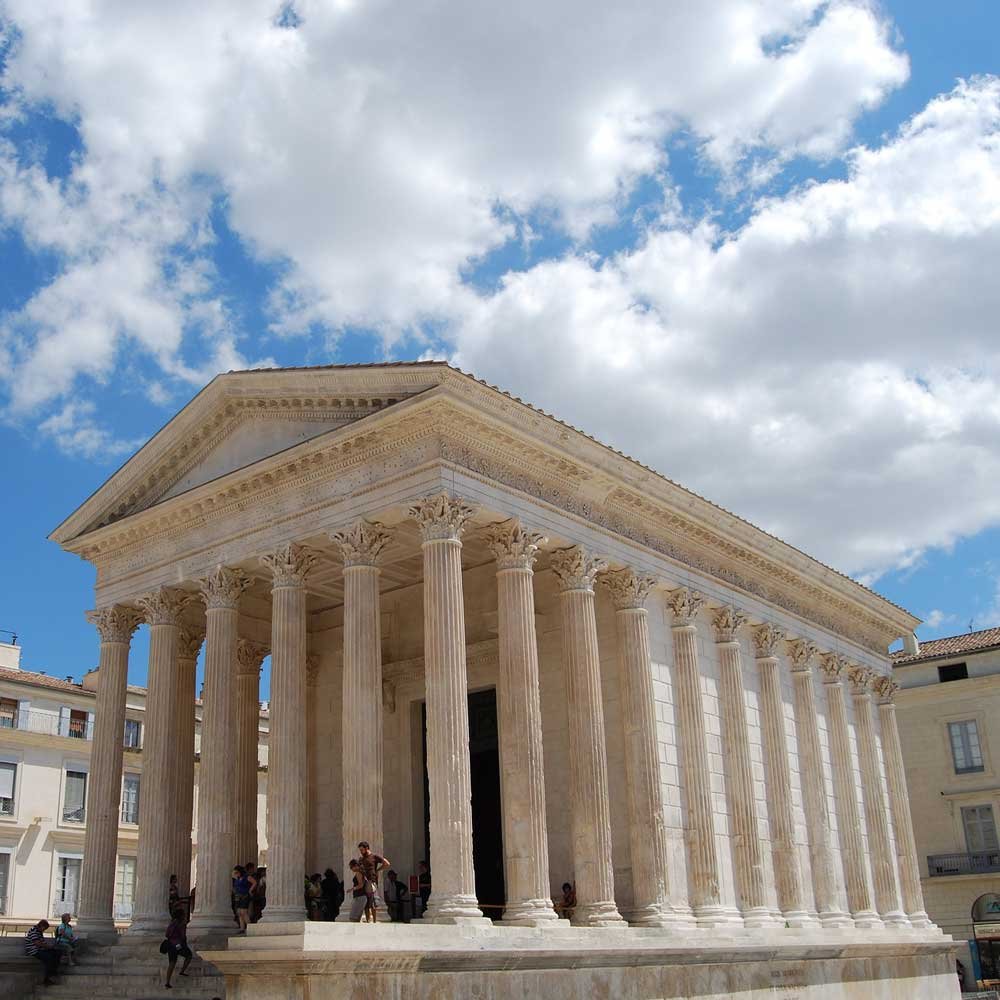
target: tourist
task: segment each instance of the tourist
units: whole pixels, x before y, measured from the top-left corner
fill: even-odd
[[[249,920],[249,910],[251,899],[251,884],[243,867],[238,865],[233,870],[233,894],[235,911],[239,926],[238,934],[245,934]]]
[[[368,906],[367,911],[370,922],[376,922],[376,910],[379,872],[388,868],[390,863],[387,859],[373,853],[367,840],[358,843],[359,856],[358,860],[368,885]]]
[[[75,954],[77,942],[75,931],[71,924],[71,914],[67,912],[61,915],[61,922],[55,930],[55,941],[60,952],[66,956],[70,965],[76,966]]]
[[[45,974],[44,985],[52,985],[54,981],[53,977],[58,968],[60,960],[60,953],[53,943],[45,938],[44,933],[49,927],[49,921],[42,919],[27,931],[24,941],[24,949],[25,955],[38,959],[43,965]]]
[[[168,912],[172,912],[179,906],[180,899],[178,879],[177,875],[173,874],[169,876],[168,899]]]
[[[172,988],[171,979],[179,956],[183,957],[184,961],[180,972],[180,976],[188,976],[187,970],[192,960],[193,956],[186,939],[186,923],[182,909],[178,908],[172,912],[172,919],[166,929],[164,941],[160,944],[160,953],[168,955],[168,965],[165,983],[165,988]]]
[[[368,884],[360,864],[355,858],[348,863],[352,876],[352,903],[349,918],[351,922],[362,922],[362,917],[367,921],[368,899]]]
[[[315,873],[309,877],[306,886],[306,892],[307,914],[309,920],[322,920],[322,886],[321,888],[322,877],[319,873]]]
[[[248,862],[244,867],[250,886],[250,896],[249,919],[249,923],[256,923],[259,919],[260,915],[258,907],[259,870],[254,862]]]
[[[321,883],[321,888],[323,919],[329,921],[335,920],[344,901],[344,887],[337,875],[331,868],[327,868],[324,873],[324,877]]]
[[[267,871],[266,867],[257,867],[255,900],[258,920],[260,919],[266,906],[266,879]]]
[[[391,922],[409,922],[406,910],[406,903],[408,899],[408,891],[405,885],[398,879],[397,874],[394,870],[388,870],[386,878],[383,895]]]
[[[567,920],[571,920],[577,902],[575,886],[566,881],[562,886],[562,896],[556,907],[557,912]]]
[[[431,892],[431,874],[430,869],[426,860],[423,860],[418,863],[418,889],[421,902],[421,917],[427,907]]]

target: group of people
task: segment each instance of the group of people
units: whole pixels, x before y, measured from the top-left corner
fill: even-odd
[[[257,866],[254,862],[247,862],[246,865],[235,865],[232,871],[232,907],[235,921],[239,926],[238,933],[245,934],[248,925],[259,921],[266,906],[266,868]]]
[[[44,985],[52,985],[61,961],[65,957],[70,965],[76,965],[75,953],[77,948],[77,937],[71,921],[71,913],[64,913],[52,939],[46,937],[45,933],[50,927],[49,921],[43,919],[30,928],[26,934],[24,942],[25,954],[40,961],[44,969]]]

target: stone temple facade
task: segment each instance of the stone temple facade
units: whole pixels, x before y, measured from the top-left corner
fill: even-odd
[[[257,851],[253,813],[259,668],[271,655],[267,918],[226,949],[205,952],[225,973],[231,998],[464,997],[942,997],[957,995],[949,943],[924,912],[894,710],[888,645],[917,624],[905,611],[780,541],[529,405],[442,363],[240,371],[217,377],[52,534],[97,568],[94,621],[102,650],[79,923],[96,934],[110,927],[129,637],[141,622],[151,629],[143,810],[165,821],[145,827],[139,843],[133,935],[160,932],[167,919],[165,885],[191,852],[192,654],[205,643],[195,938],[231,929],[229,868]],[[369,840],[404,875],[429,855],[434,886],[425,919],[406,925],[309,924],[303,920],[302,875],[330,864],[343,872],[360,839]],[[571,924],[558,918],[551,901],[564,881],[575,882],[578,902]]]

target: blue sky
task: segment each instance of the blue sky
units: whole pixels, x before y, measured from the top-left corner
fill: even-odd
[[[1000,342],[993,261],[1000,246],[1000,8],[993,2],[721,1],[699,19],[649,2],[568,15],[561,3],[468,6],[459,14],[421,5],[295,3],[293,19],[265,1],[125,12],[110,4],[37,6],[24,0],[0,1],[0,444],[5,461],[6,576],[0,626],[18,632],[27,667],[77,677],[95,664],[97,640],[81,613],[92,605],[93,570],[45,536],[217,371],[247,366],[444,357],[559,415],[864,582],[926,619],[924,639],[1000,622]],[[135,642],[130,677],[144,680],[145,638]]]

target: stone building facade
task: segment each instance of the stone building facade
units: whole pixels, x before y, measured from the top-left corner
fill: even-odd
[[[110,737],[99,752],[103,717],[117,724],[130,633],[141,620],[151,626],[147,766],[159,774],[192,697],[181,652],[206,643],[196,937],[229,924],[229,867],[250,822],[238,805],[251,751],[247,731],[260,656],[271,654],[268,909],[251,937],[211,956],[226,971],[234,997],[258,997],[285,976],[288,996],[468,995],[470,954],[496,995],[534,995],[547,973],[564,986],[646,996],[704,995],[698,976],[715,976],[724,995],[747,996],[762,983],[817,996],[877,996],[877,982],[908,978],[917,996],[944,996],[954,989],[945,943],[924,912],[893,710],[888,645],[917,624],[908,612],[557,420],[443,363],[234,372],[217,378],[53,533],[54,540],[96,565],[101,662],[95,754],[106,790],[121,764]],[[374,951],[359,944],[353,927],[302,925],[302,872],[332,856],[349,860],[359,839],[374,842],[404,872],[429,856],[434,888],[422,927],[394,928]],[[183,850],[188,807],[172,774],[145,791],[174,822],[140,843],[134,933],[160,928],[166,915],[159,887]],[[98,930],[107,923],[111,865],[101,862],[97,823],[90,880],[84,879],[81,921]],[[578,901],[570,927],[557,918],[551,898],[563,880],[575,883]],[[436,979],[413,979],[432,952]]]

